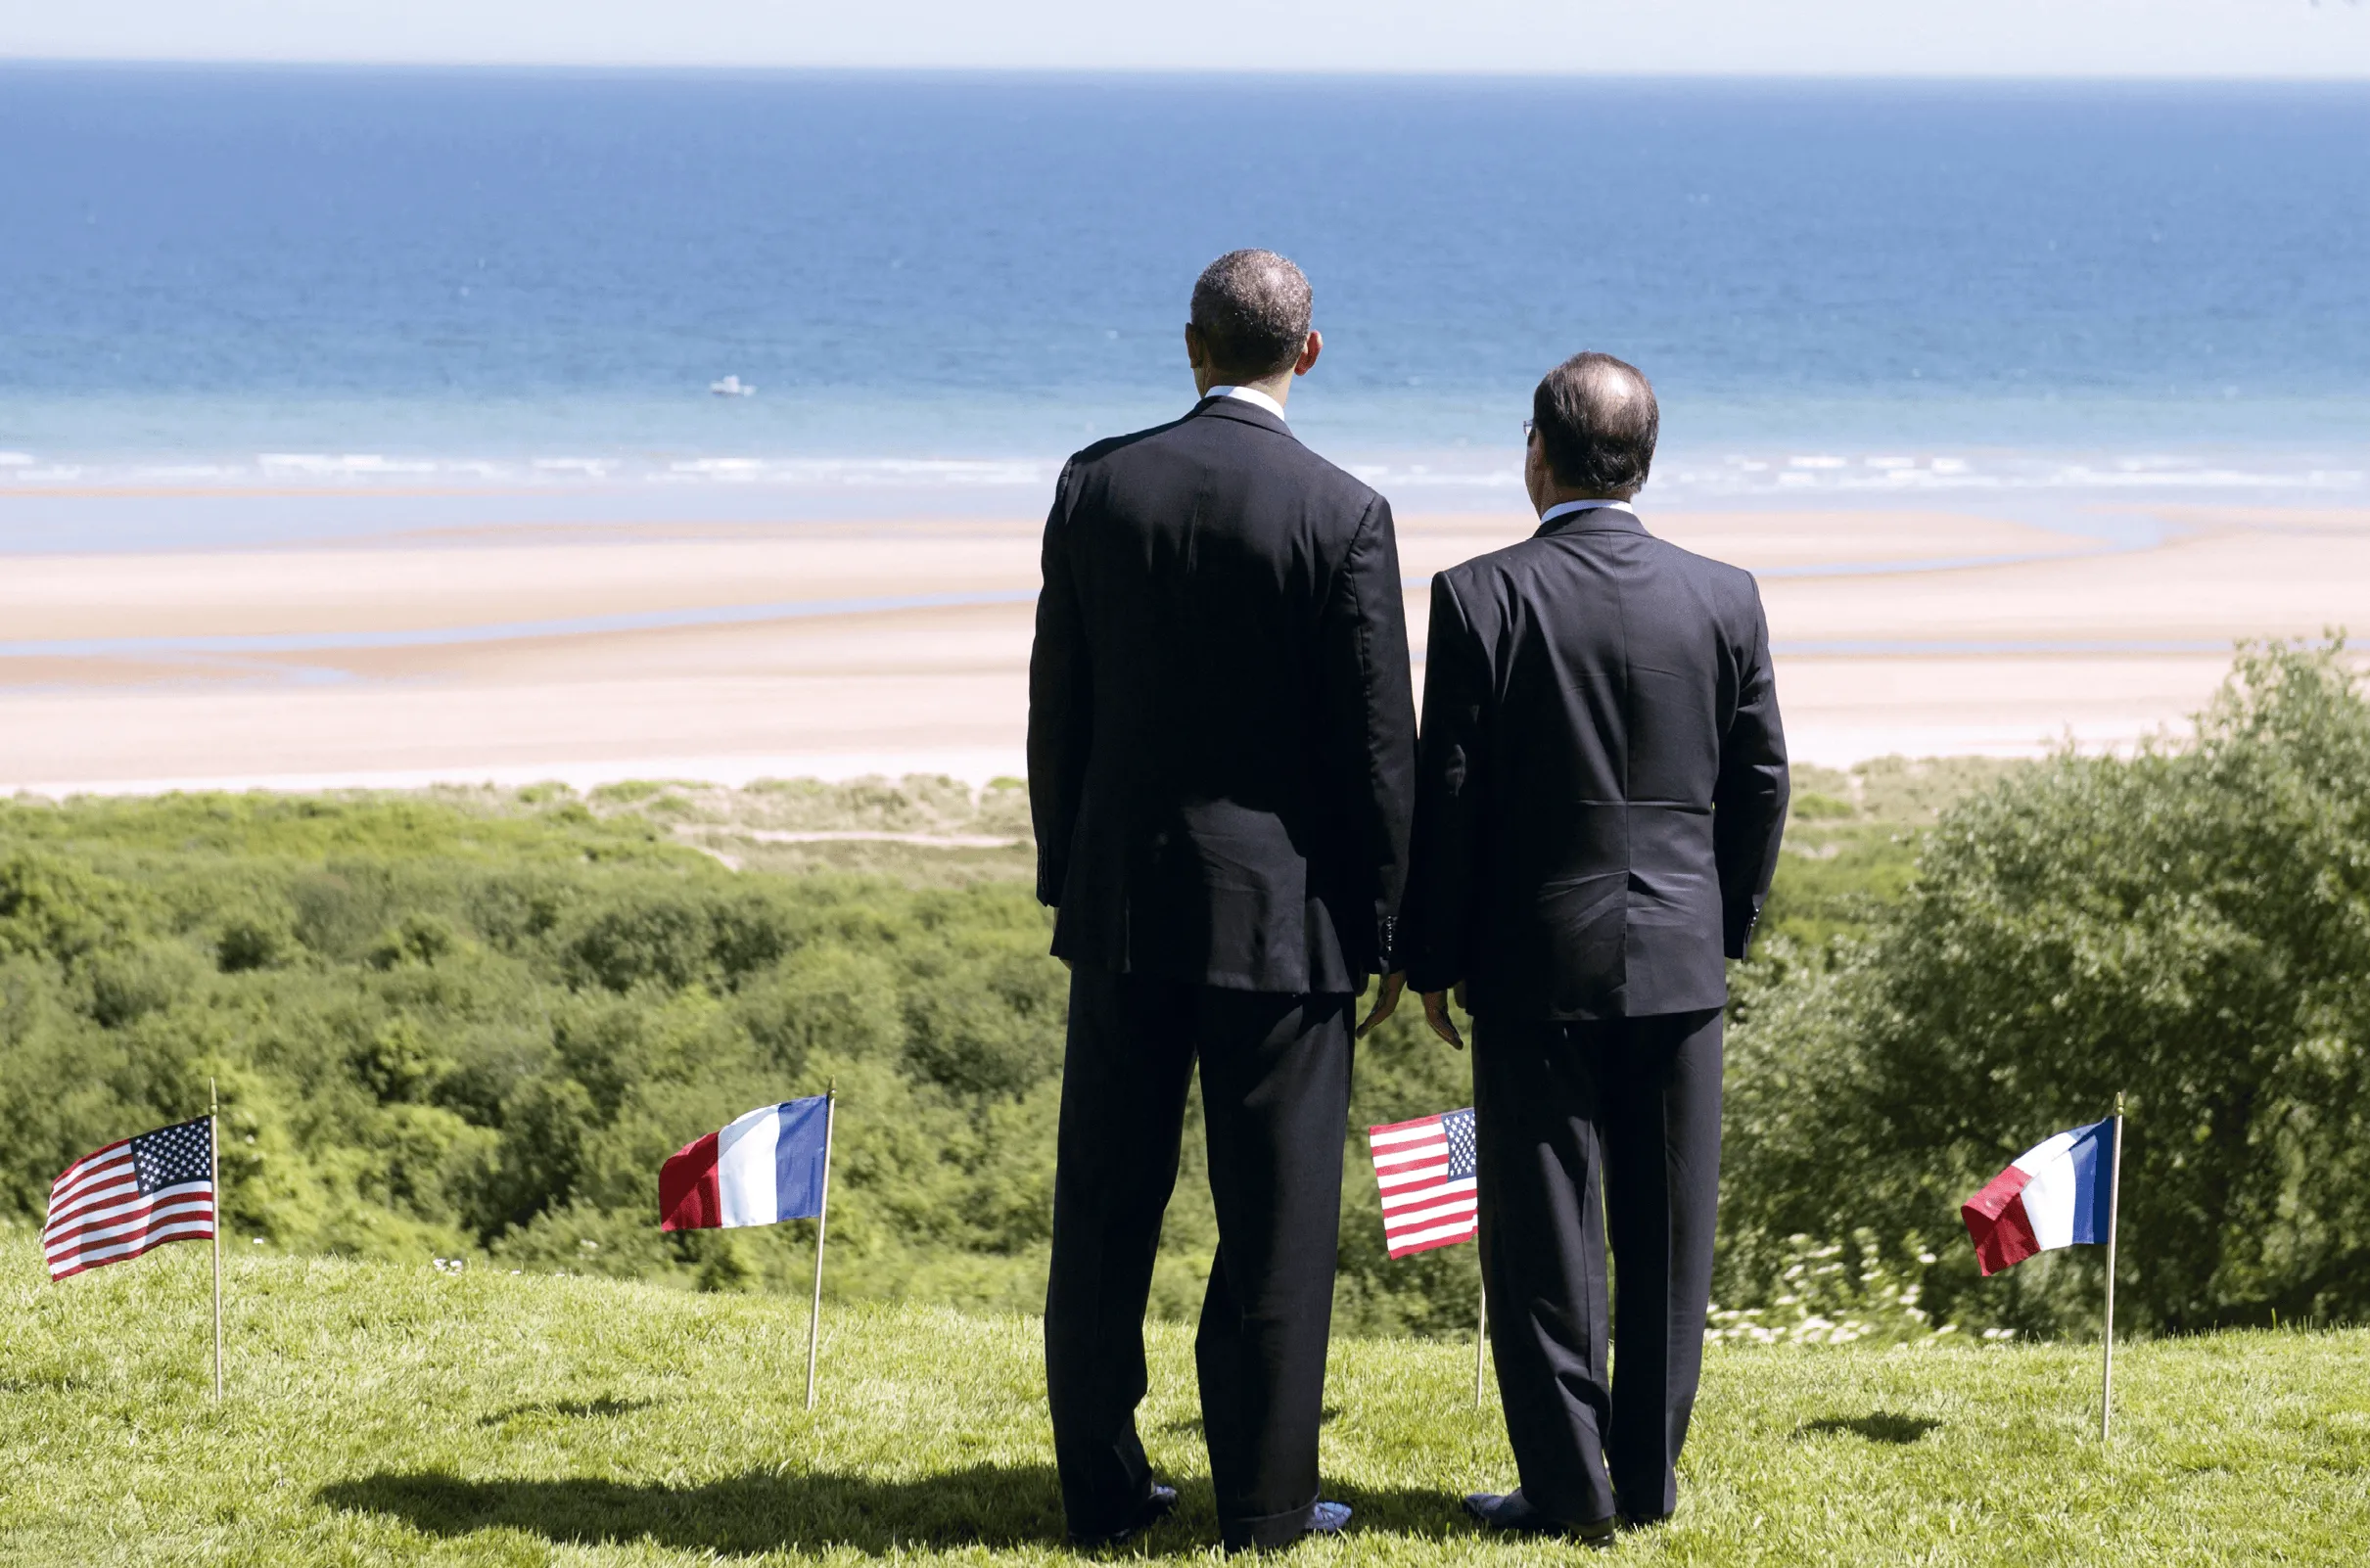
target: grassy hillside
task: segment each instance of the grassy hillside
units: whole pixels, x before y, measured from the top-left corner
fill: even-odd
[[[805,1305],[776,1297],[685,1294],[633,1282],[273,1258],[231,1260],[229,1402],[211,1406],[205,1363],[206,1249],[185,1245],[52,1287],[23,1229],[0,1241],[0,1565],[646,1564],[830,1560],[1021,1562],[1061,1558],[1036,1320],[882,1303],[829,1314],[820,1409],[802,1410]],[[2355,1562],[2370,1518],[2370,1333],[2310,1334],[2238,1333],[2127,1348],[2118,1441],[2104,1453],[2094,1438],[2095,1351],[2085,1346],[1714,1349],[1675,1525],[1627,1542],[1611,1561],[1710,1563]],[[1480,1539],[1457,1511],[1464,1490],[1512,1479],[1495,1406],[1473,1408],[1469,1349],[1438,1340],[1342,1340],[1333,1355],[1325,1447],[1328,1487],[1359,1509],[1349,1538],[1302,1550],[1302,1562],[1547,1564],[1570,1551]],[[1184,1511],[1146,1541],[1143,1556],[1208,1559],[1217,1544],[1185,1329],[1158,1328],[1144,1430],[1156,1462],[1184,1488]]]

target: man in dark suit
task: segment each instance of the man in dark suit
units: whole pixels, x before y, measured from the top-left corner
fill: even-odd
[[[1431,606],[1405,974],[1443,1039],[1461,1044],[1443,994],[1455,988],[1473,1015],[1481,1257],[1519,1490],[1466,1501],[1486,1526],[1609,1541],[1617,1522],[1651,1523],[1676,1507],[1675,1471],[1697,1385],[1711,1270],[1720,1128],[1724,958],[1743,958],[1774,873],[1789,789],[1765,621],[1752,577],[1652,537],[1628,504],[1648,477],[1659,421],[1651,387],[1637,369],[1604,354],[1581,354],[1553,370],[1536,389],[1524,472],[1541,524],[1532,538],[1436,576]],[[1617,1375],[1607,1383],[1607,1235],[1618,1271]]]
[[[1046,1323],[1048,1390],[1068,1531],[1082,1545],[1122,1540],[1167,1513],[1177,1495],[1154,1479],[1134,1420],[1147,1384],[1141,1326],[1164,1211],[1176,1178],[1188,1084],[1198,1061],[1220,1240],[1195,1343],[1202,1407],[1222,1534],[1230,1549],[1273,1546],[1343,1525],[1350,1510],[1319,1497],[1318,1437],[1333,1284],[1354,994],[1389,966],[1413,804],[1414,717],[1394,521],[1383,499],[1299,443],[1282,417],[1291,384],[1321,353],[1306,278],[1280,255],[1252,250],[1222,256],[1197,281],[1185,342],[1201,400],[1181,420],[1084,449],[1064,469],[1046,527],[1031,682],[1029,771],[1042,900],[1057,909],[1052,950],[1073,968]]]

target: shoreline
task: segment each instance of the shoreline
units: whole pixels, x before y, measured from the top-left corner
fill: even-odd
[[[349,450],[187,459],[119,455],[80,457],[14,448],[0,432],[0,555],[354,547],[404,538],[566,532],[746,530],[1038,518],[1063,464],[1063,449],[995,457],[674,455],[639,451],[600,456],[413,457]],[[2079,529],[2110,515],[2188,506],[2355,509],[2370,505],[2370,440],[2269,442],[2127,439],[2016,447],[1922,438],[1881,442],[1775,438],[1667,446],[1642,503],[1658,511],[1943,510]],[[1331,439],[1314,417],[1303,434],[1313,447],[1389,497],[1401,514],[1520,511],[1519,450],[1511,445],[1371,446]]]

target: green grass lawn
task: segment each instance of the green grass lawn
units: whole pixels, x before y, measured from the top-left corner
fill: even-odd
[[[52,1286],[23,1229],[0,1242],[0,1564],[704,1563],[765,1559],[1039,1561],[1061,1553],[1036,1320],[890,1306],[827,1313],[820,1409],[802,1409],[806,1307],[777,1297],[702,1295],[609,1281],[249,1257],[231,1258],[229,1400],[215,1407],[206,1359],[206,1249],[187,1245]],[[1719,1349],[1711,1356],[1674,1524],[1626,1541],[1611,1561],[1747,1563],[2359,1562],[2370,1548],[2370,1332],[2241,1333],[2125,1350],[2116,1445],[2103,1453],[2095,1437],[2096,1350],[2084,1347]],[[1354,1340],[1335,1344],[1324,1453],[1329,1491],[1358,1508],[1349,1536],[1299,1549],[1304,1564],[1564,1562],[1571,1548],[1484,1540],[1458,1513],[1462,1493],[1513,1480],[1496,1406],[1473,1407],[1469,1344]],[[1159,1327],[1143,1430],[1156,1462],[1184,1488],[1185,1507],[1135,1554],[1210,1557],[1217,1541],[1192,1390],[1188,1330]]]

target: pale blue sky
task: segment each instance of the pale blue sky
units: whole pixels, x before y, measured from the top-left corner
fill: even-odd
[[[2303,77],[2370,78],[2370,5],[2352,0],[0,0],[0,58],[44,58],[691,66],[1206,69]]]

